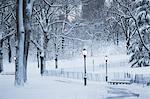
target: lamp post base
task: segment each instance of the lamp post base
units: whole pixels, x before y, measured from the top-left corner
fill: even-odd
[[[108,76],[106,76],[106,83],[108,80]]]

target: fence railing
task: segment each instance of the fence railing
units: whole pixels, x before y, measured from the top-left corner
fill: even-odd
[[[108,80],[130,80],[135,83],[143,84],[147,84],[150,83],[150,74],[134,74],[134,75],[130,73],[124,72],[125,73],[119,72],[111,72],[113,73],[109,73],[108,76]],[[70,71],[58,70],[48,70],[45,75],[48,76],[54,76],[67,78],[76,79],[83,79],[84,77],[84,73],[82,72],[74,72]],[[87,80],[96,81],[105,81],[105,73],[87,73]]]
[[[46,74],[48,76],[53,76],[62,77],[76,79],[83,79],[84,77],[84,73],[82,72],[75,72],[67,71],[53,70],[48,70]],[[104,81],[105,77],[104,79],[105,75],[104,74],[92,73],[87,73],[87,80],[100,81]]]
[[[136,74],[134,77],[134,83],[142,84],[146,84],[149,85],[150,83],[150,74]]]

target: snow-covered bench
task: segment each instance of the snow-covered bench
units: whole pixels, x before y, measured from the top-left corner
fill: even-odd
[[[15,75],[15,72],[3,72],[1,73],[0,74],[3,75]]]
[[[112,85],[119,84],[131,84],[132,83],[131,80],[128,79],[124,80],[120,80],[122,79],[118,80],[120,79],[116,80],[112,80],[107,82],[110,84],[114,84]]]

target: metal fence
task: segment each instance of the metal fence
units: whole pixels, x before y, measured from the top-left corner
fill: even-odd
[[[145,84],[150,85],[150,74],[136,74],[134,77],[134,83],[143,84]]]
[[[46,75],[49,76],[54,76],[67,78],[78,79],[83,79],[84,77],[84,73],[82,72],[76,72],[66,71],[54,70],[51,70],[47,71]],[[87,80],[98,81],[104,81],[105,79],[105,75],[104,74],[92,73],[87,73]]]
[[[150,74],[134,74],[134,75],[130,73],[124,72],[125,73],[119,72],[112,72],[114,73],[110,73],[108,76],[108,80],[130,80],[135,83],[142,84],[150,84]],[[63,69],[61,70],[48,70],[45,75],[48,76],[54,76],[67,78],[76,79],[83,79],[84,77],[84,73],[82,72],[78,72],[64,71]],[[96,81],[105,81],[105,73],[87,73],[87,80]]]

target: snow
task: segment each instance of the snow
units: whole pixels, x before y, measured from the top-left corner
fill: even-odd
[[[14,75],[11,74],[13,74],[15,69],[14,67],[14,63],[9,64],[5,60],[4,63],[4,71],[1,76],[0,74],[0,99],[52,99],[145,99],[150,96],[150,90],[149,86],[137,84],[125,85],[112,85],[105,83],[107,82],[91,81],[87,81],[87,86],[84,86],[83,80],[78,80],[66,78],[56,77],[46,76],[42,76],[40,75],[40,71],[37,67],[37,63],[35,62],[28,62],[28,80],[27,84],[24,85],[24,87],[15,87],[14,84]],[[112,71],[123,71],[123,69],[128,68],[123,66],[125,65],[129,65],[125,62],[129,59],[126,55],[109,55],[108,60],[109,72]],[[74,58],[67,60],[63,60],[59,61],[59,68],[61,67],[60,66],[66,70],[70,71],[74,70],[75,71],[80,71],[81,68],[83,68],[83,62],[82,57],[80,58]],[[88,55],[87,60],[88,71],[93,73],[92,69],[93,63],[91,59],[94,59],[95,67],[95,72],[99,72],[103,70],[97,70],[96,66],[100,64],[105,64],[104,56],[98,57],[89,57]],[[49,61],[47,65],[47,69],[54,69],[54,65],[53,61]],[[149,73],[149,71],[146,71],[150,68],[146,67],[148,68],[144,68],[145,72]],[[135,71],[139,71],[139,69],[134,67]],[[109,66],[112,64],[113,67]]]
[[[98,84],[93,83],[89,83],[89,85],[88,87],[84,87],[82,83],[77,81],[65,80],[57,78],[47,77],[43,77],[41,78],[37,78],[32,80],[28,80],[31,82],[26,85],[26,86],[22,88],[17,88],[13,87],[12,88],[13,84],[9,84],[12,86],[8,86],[8,83],[2,83],[4,84],[0,86],[1,91],[0,94],[1,99],[9,99],[11,96],[11,99],[90,99],[94,96],[95,97],[103,97],[98,95],[100,94],[98,93],[105,93],[104,90],[100,90],[101,87],[100,86],[98,87],[99,84],[97,83]],[[11,82],[12,81],[6,80],[9,82]],[[3,85],[3,89],[2,87]],[[96,85],[98,86],[95,86]]]
[[[9,99],[11,96],[11,99],[42,99],[40,98],[45,99],[90,99],[94,97],[96,99],[105,97],[103,95],[99,95],[99,93],[101,93],[105,94],[106,92],[106,90],[101,90],[102,86],[100,86],[100,83],[96,82],[88,82],[88,86],[84,86],[82,81],[77,80],[69,79],[54,77],[41,77],[39,73],[39,71],[36,67],[36,64],[32,63],[29,65],[34,67],[30,67],[30,69],[28,75],[29,76],[28,83],[23,87],[15,87],[14,84],[14,75],[0,75],[0,99]],[[103,89],[105,89],[105,86],[103,86]],[[101,85],[103,85],[102,83]]]

